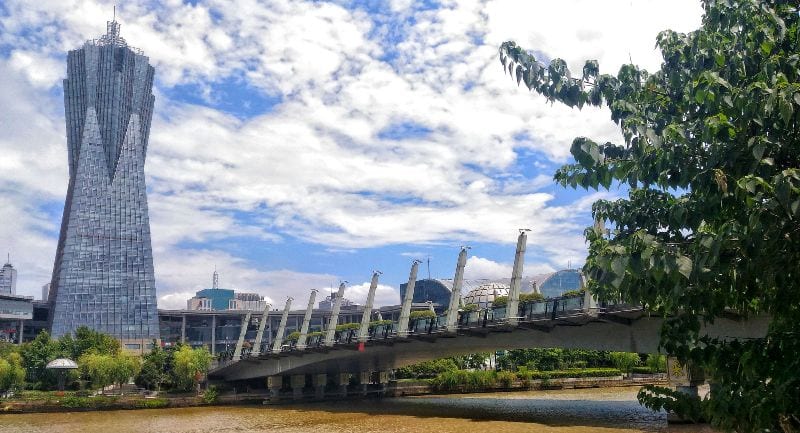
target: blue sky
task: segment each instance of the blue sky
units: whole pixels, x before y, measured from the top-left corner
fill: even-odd
[[[378,304],[399,303],[398,285],[406,280],[412,259],[430,259],[431,276],[451,279],[460,245],[472,245],[466,273],[469,278],[509,277],[518,227],[531,228],[524,272],[531,275],[582,264],[586,252],[581,232],[590,222],[591,202],[619,193],[565,190],[551,182],[554,170],[569,160],[568,148],[575,135],[620,142],[619,134],[604,109],[574,110],[550,103],[517,87],[502,71],[496,57],[498,44],[511,39],[547,58],[562,57],[577,71],[586,59],[599,59],[602,71],[614,71],[629,60],[653,71],[661,61],[653,47],[657,32],[667,28],[688,32],[700,25],[700,2],[606,1],[521,2],[508,0],[458,1],[288,1],[133,1],[118,5],[116,15],[128,44],[142,49],[156,68],[156,105],[146,166],[157,285],[161,307],[180,308],[194,291],[209,285],[215,265],[223,286],[261,293],[276,303],[349,280],[348,298],[362,302],[372,270],[382,270]],[[9,251],[19,272],[18,292],[38,296],[51,273],[67,180],[62,91],[66,51],[104,33],[112,2],[6,0],[0,6],[0,128],[0,251]]]

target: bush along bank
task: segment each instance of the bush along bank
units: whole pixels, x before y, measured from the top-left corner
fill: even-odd
[[[407,389],[403,383],[398,383],[395,395],[423,394],[428,392],[441,393],[464,392],[486,392],[504,390],[526,390],[618,386],[641,385],[647,383],[662,383],[663,379],[655,377],[640,379],[626,379],[620,369],[608,368],[580,369],[545,371],[533,371],[522,368],[515,372],[508,371],[454,370],[443,372],[431,379],[414,381],[413,389]],[[423,384],[428,384],[425,391]]]
[[[203,394],[165,395],[154,398],[146,398],[140,395],[130,395],[118,396],[102,395],[88,396],[83,392],[61,391],[24,391],[10,398],[0,400],[0,413],[80,412],[85,411],[173,408],[248,403],[248,401],[228,396],[220,396],[214,387],[209,387]]]

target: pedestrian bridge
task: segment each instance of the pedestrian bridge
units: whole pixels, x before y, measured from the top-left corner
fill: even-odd
[[[594,304],[584,295],[543,300],[521,304],[518,320],[508,320],[505,307],[472,312],[460,312],[455,332],[447,330],[446,316],[410,319],[407,335],[403,336],[396,333],[398,323],[384,324],[371,327],[366,341],[358,341],[358,329],[336,332],[333,346],[326,345],[322,336],[312,336],[305,348],[298,348],[295,343],[284,345],[280,351],[244,351],[239,360],[234,360],[233,356],[223,357],[218,366],[209,373],[209,379],[236,381],[287,375],[328,374],[382,372],[408,365],[437,358],[506,349],[529,348],[573,348],[644,353],[658,352],[659,331],[664,318],[650,316],[639,306],[612,303]],[[756,338],[765,335],[768,321],[763,317],[745,319],[731,315],[703,329],[706,335],[722,338]]]
[[[260,320],[258,332],[252,350],[244,346],[246,326],[242,328],[235,350],[220,357],[217,364],[209,373],[209,379],[231,382],[267,379],[268,386],[277,397],[285,377],[289,377],[296,397],[301,396],[309,375],[320,396],[332,380],[345,396],[350,375],[356,375],[365,390],[370,382],[386,384],[390,370],[419,362],[443,357],[515,348],[575,348],[643,353],[654,353],[658,351],[660,329],[664,319],[652,316],[640,306],[617,302],[599,301],[588,290],[551,299],[533,296],[521,297],[520,290],[526,241],[526,231],[521,231],[518,240],[507,303],[475,311],[460,307],[461,291],[468,248],[462,247],[457,263],[449,305],[442,315],[429,311],[410,313],[419,262],[413,262],[398,321],[370,321],[380,271],[374,271],[360,325],[336,328],[345,286],[342,282],[336,296],[326,332],[308,333],[316,292],[311,292],[302,327],[296,339],[285,341],[285,328],[292,298],[287,299],[273,346],[262,344],[266,320]],[[768,318],[760,317],[745,319],[732,314],[705,327],[701,334],[724,339],[741,339],[763,337],[767,332]],[[261,318],[266,318],[271,307],[267,305]],[[251,321],[249,312],[243,323]]]

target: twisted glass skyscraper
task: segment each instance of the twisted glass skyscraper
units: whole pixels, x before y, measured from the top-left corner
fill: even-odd
[[[81,48],[68,52],[68,78],[64,80],[64,93],[69,171],[69,182],[51,286],[51,333],[57,337],[70,333],[82,325],[110,334],[122,340],[148,340],[159,336],[148,210],[145,187],[144,166],[154,101],[152,90],[154,68],[140,51],[127,45],[119,35],[120,27],[116,21],[107,22],[107,33],[99,39],[88,41]]]

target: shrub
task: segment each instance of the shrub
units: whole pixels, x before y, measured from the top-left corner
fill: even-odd
[[[378,320],[376,321],[371,321],[369,324],[369,328],[371,329],[375,328],[379,326],[384,326],[391,325],[393,322],[390,320]]]
[[[216,387],[210,384],[205,391],[202,397],[202,401],[207,404],[212,404],[217,402],[218,398],[218,391]]]
[[[530,374],[532,379],[540,379],[542,380],[554,378],[577,378],[618,376],[623,373],[618,369],[610,368],[595,368],[593,369],[575,369],[546,371],[531,371]]]
[[[169,406],[169,400],[164,398],[156,398],[154,399],[146,399],[136,400],[134,405],[136,408],[151,409],[161,408],[165,408]]]
[[[395,377],[400,379],[409,378],[432,378],[439,374],[447,371],[458,370],[458,367],[454,360],[449,358],[445,358],[423,362],[400,368],[395,371]]]
[[[631,369],[636,366],[641,362],[639,355],[635,353],[623,352],[611,352],[610,355],[612,362],[616,368],[623,371],[627,373],[631,372]]]
[[[492,307],[503,307],[507,305],[508,301],[508,296],[499,296],[495,297],[492,303]]]
[[[480,308],[478,304],[471,303],[464,306],[462,310],[465,312],[474,312],[479,311]]]
[[[431,386],[434,390],[441,391],[476,391],[492,388],[497,384],[496,373],[492,371],[476,371],[454,370],[441,373],[431,380]]]
[[[360,327],[360,323],[344,323],[346,324],[341,324],[336,326],[336,331],[339,332],[352,330],[356,330]]]
[[[508,371],[501,371],[496,373],[496,378],[497,382],[504,388],[509,388],[515,383],[517,379],[517,375],[515,373]]]
[[[520,294],[520,302],[533,302],[540,301],[545,299],[544,295],[540,293],[522,293],[524,294]]]
[[[288,342],[289,341],[296,341],[299,339],[300,333],[299,331],[294,331],[292,332],[286,336],[285,340]]]
[[[562,297],[575,297],[584,296],[585,292],[584,288],[579,290],[571,290],[567,291],[562,294]]]
[[[659,354],[648,354],[645,364],[650,368],[653,373],[662,372],[666,372],[666,356]]]
[[[428,310],[419,310],[415,311],[412,311],[409,316],[411,320],[418,319],[434,318],[436,317],[436,313],[432,311]]]
[[[523,366],[519,368],[516,374],[518,379],[519,379],[524,387],[530,387],[531,383],[532,376],[532,372],[527,368]]]

